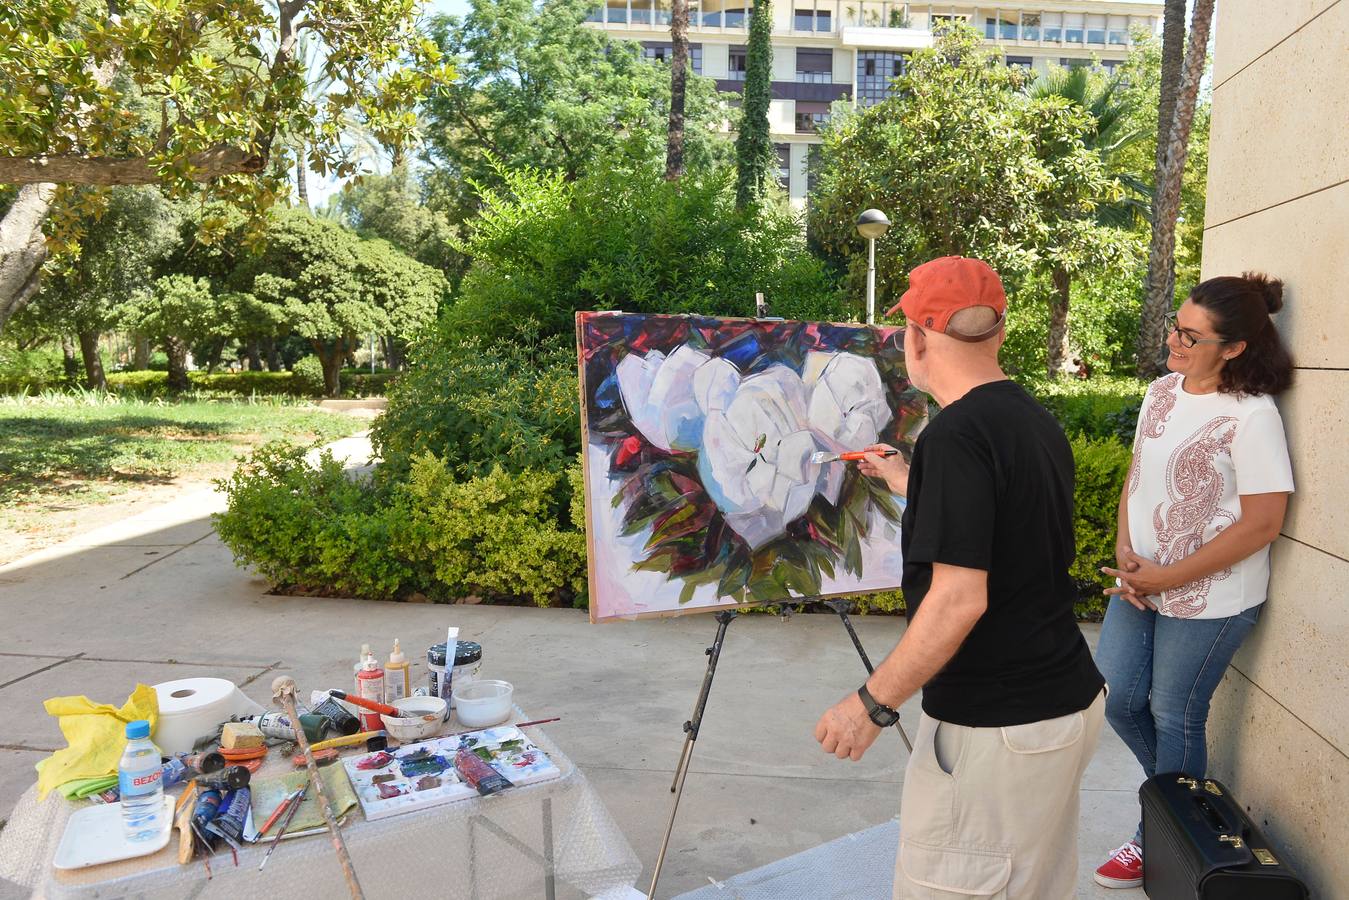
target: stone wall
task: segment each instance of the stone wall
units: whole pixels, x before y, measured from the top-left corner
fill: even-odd
[[[1218,5],[1213,80],[1213,110],[1204,248],[1204,277],[1261,269],[1285,280],[1285,308],[1277,320],[1298,365],[1296,387],[1280,401],[1292,453],[1297,488],[1283,532],[1273,551],[1273,579],[1262,621],[1234,662],[1215,696],[1210,727],[1211,774],[1229,783],[1283,856],[1308,880],[1315,897],[1349,897],[1349,854],[1344,850],[1343,826],[1349,801],[1349,493],[1349,145],[1349,0],[1228,0]]]

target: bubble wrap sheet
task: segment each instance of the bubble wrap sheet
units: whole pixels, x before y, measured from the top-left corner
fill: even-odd
[[[348,815],[343,834],[363,891],[371,899],[417,896],[487,900],[544,897],[550,831],[556,898],[623,896],[642,871],[638,859],[586,778],[555,745],[534,728],[529,736],[563,771],[559,779],[372,822],[365,821],[358,808]],[[282,840],[262,873],[256,871],[269,844],[248,845],[239,855],[237,868],[227,848],[211,858],[211,879],[201,859],[184,866],[177,865],[177,830],[167,848],[152,856],[75,871],[59,872],[51,866],[69,814],[79,808],[54,794],[40,804],[34,786],[21,799],[0,836],[0,897],[11,896],[5,889],[40,897],[237,898],[258,896],[339,898],[349,895],[328,834]]]
[[[694,891],[680,895],[676,900],[887,900],[891,897],[899,833],[898,819],[869,829],[844,836],[814,848]]]

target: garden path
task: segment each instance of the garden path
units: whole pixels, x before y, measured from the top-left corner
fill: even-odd
[[[668,811],[670,780],[715,625],[708,615],[591,626],[581,610],[459,606],[274,596],[265,582],[237,567],[212,530],[209,516],[224,500],[208,488],[0,567],[0,614],[5,624],[0,656],[0,819],[33,780],[33,764],[63,743],[55,722],[42,712],[43,699],[81,693],[119,704],[136,684],[206,673],[234,679],[251,697],[267,705],[270,681],[277,672],[291,673],[304,689],[348,685],[352,662],[363,641],[385,656],[398,636],[412,658],[453,624],[485,647],[484,675],[513,681],[520,705],[531,715],[563,717],[548,729],[596,786],[645,864],[653,863]],[[811,735],[817,714],[859,683],[861,664],[834,617],[802,614],[784,622],[770,615],[748,615],[731,625],[662,881],[663,898],[700,887],[887,820],[897,811],[904,753],[896,736],[887,736],[859,764],[823,757]],[[1083,785],[1080,897],[1105,897],[1090,881],[1090,869],[1130,831],[1140,771],[1108,728]],[[863,642],[877,658],[898,640],[904,624],[896,618],[864,617],[856,620]],[[354,466],[366,462],[368,443],[346,438],[336,450]],[[902,712],[912,734],[919,709],[913,701]],[[424,682],[425,666],[418,663],[412,677]],[[1099,629],[1083,626],[1091,643]]]

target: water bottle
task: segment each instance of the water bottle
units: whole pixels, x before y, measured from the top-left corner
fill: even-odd
[[[159,750],[149,738],[151,726],[144,719],[127,723],[125,731],[128,742],[118,766],[120,800],[125,838],[131,842],[154,840],[161,832],[165,815],[163,799],[163,769]]]

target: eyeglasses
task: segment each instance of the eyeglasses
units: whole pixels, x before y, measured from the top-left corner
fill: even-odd
[[[1181,329],[1178,325],[1177,314],[1173,312],[1165,317],[1167,333],[1177,333],[1180,345],[1187,349],[1192,348],[1198,344],[1210,343],[1217,344],[1225,344],[1230,341],[1221,339],[1197,338],[1187,330]]]

